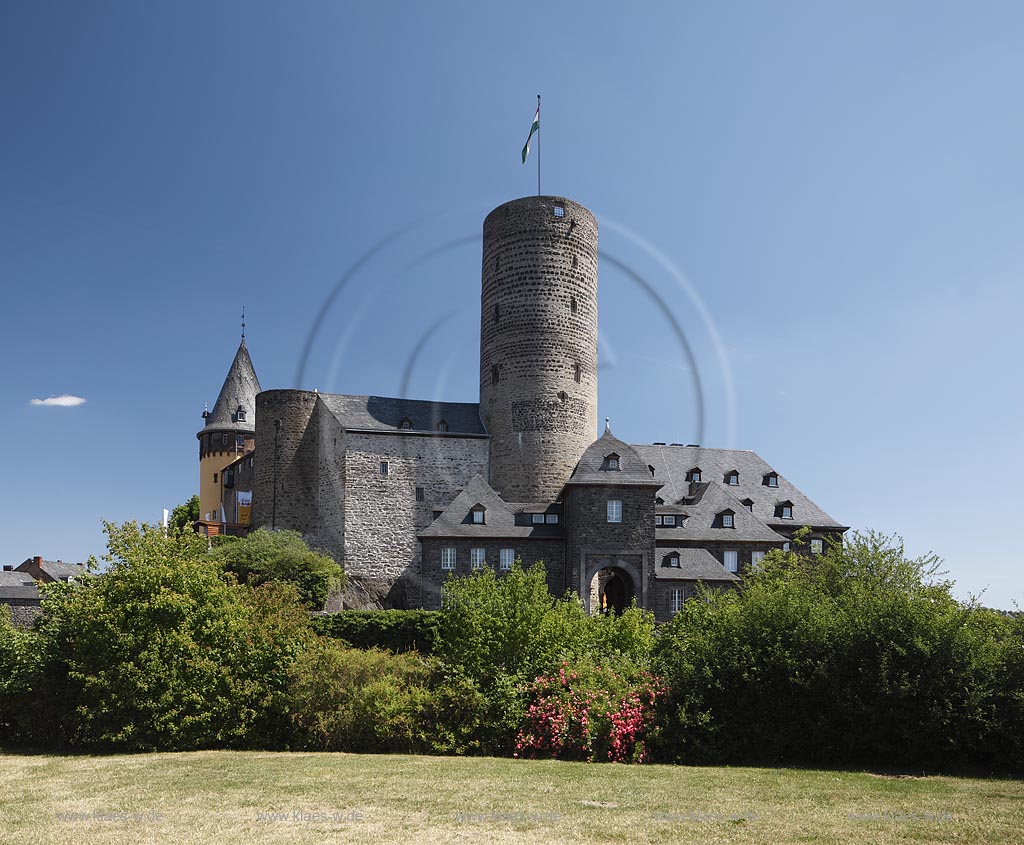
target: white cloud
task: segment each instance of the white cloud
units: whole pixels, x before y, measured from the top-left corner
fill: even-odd
[[[44,399],[35,398],[31,399],[31,405],[65,407],[73,407],[83,404],[87,401],[85,398],[68,394],[64,394],[59,396],[54,396]]]

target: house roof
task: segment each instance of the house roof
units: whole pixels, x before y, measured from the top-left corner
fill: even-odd
[[[735,501],[733,508],[739,516],[741,509],[746,512],[741,500],[750,498],[753,502],[753,514],[766,525],[776,525],[790,528],[804,525],[845,530],[848,526],[841,525],[754,452],[746,450],[711,449],[694,446],[639,445],[634,443],[633,448],[645,464],[655,467],[654,479],[664,485],[659,494],[667,504],[688,497],[690,488],[685,476],[691,468],[699,466],[702,472],[702,481],[726,492]],[[793,520],[783,520],[775,516],[775,507],[785,499],[793,502]],[[739,485],[725,485],[725,475],[733,469],[739,473]],[[769,487],[763,483],[765,476],[773,472],[778,475],[778,487]]]
[[[659,482],[652,476],[647,463],[633,447],[614,436],[607,422],[603,435],[591,444],[582,455],[566,485],[640,486],[654,488],[660,487],[665,482]],[[608,469],[607,459],[611,454],[618,458],[618,469]]]
[[[0,603],[5,599],[38,599],[39,593],[37,584],[30,576],[23,572],[13,571],[2,571],[0,575]]]
[[[213,408],[205,418],[205,424],[199,435],[213,430],[251,433],[255,431],[255,399],[261,388],[243,337]],[[238,421],[236,412],[240,405],[247,415],[244,421]]]
[[[681,527],[656,527],[655,534],[658,540],[667,540],[714,542],[746,542],[783,543],[786,538],[771,528],[755,514],[751,513],[722,486],[712,483],[694,484],[694,497],[687,500],[686,511],[688,517]],[[727,510],[733,512],[733,528],[721,527],[718,515]]]
[[[55,581],[65,581],[69,578],[78,576],[86,573],[85,565],[80,563],[68,563],[61,561],[42,560],[40,566],[43,573]],[[34,564],[36,558],[28,558],[16,567],[14,571],[20,575],[24,576]]]
[[[518,503],[506,503],[478,473],[438,517],[419,534],[420,538],[510,538],[557,539],[562,536],[561,525],[516,525],[515,514],[532,510],[543,510],[546,506],[535,506]],[[471,520],[470,511],[478,504],[486,508],[484,524],[474,524]]]
[[[447,434],[477,435],[482,436],[487,433],[479,417],[479,403],[461,403],[381,397],[320,393],[318,397],[335,417],[341,426],[346,429],[406,433],[437,433],[437,424],[443,420],[447,423]],[[409,420],[412,429],[406,431],[400,427],[405,419]]]
[[[740,580],[736,575],[730,572],[706,549],[698,548],[667,548],[659,547],[656,552],[655,565],[655,577],[660,580],[695,580],[709,582],[735,582]],[[680,555],[680,568],[670,567],[664,564],[665,559],[674,554]]]

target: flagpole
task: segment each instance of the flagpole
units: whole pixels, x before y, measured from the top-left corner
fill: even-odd
[[[538,172],[537,176],[538,184],[538,196],[541,196],[541,161],[540,138],[540,125],[539,121],[540,103],[541,98],[539,94],[537,96],[538,103],[537,108],[538,119],[537,140],[537,158]]]

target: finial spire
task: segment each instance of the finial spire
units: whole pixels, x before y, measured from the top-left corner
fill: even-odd
[[[245,329],[246,325],[245,320],[245,307],[243,304],[242,308],[241,321],[241,338],[243,342],[245,338]]]
[[[610,417],[606,417],[605,421],[606,423],[605,429],[605,433],[611,433],[610,424]]]

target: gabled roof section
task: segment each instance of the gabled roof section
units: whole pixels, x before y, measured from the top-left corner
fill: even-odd
[[[207,414],[204,427],[200,434],[215,430],[242,432],[255,432],[255,399],[261,388],[245,343],[244,338],[240,344],[212,411]],[[244,410],[244,420],[239,420],[237,414],[239,406]]]
[[[698,548],[668,548],[658,547],[655,560],[655,577],[659,580],[692,580],[708,582],[735,582],[740,580],[736,575],[730,572],[706,549]],[[673,555],[679,555],[681,565],[677,568],[664,565],[666,559]]]
[[[681,528],[669,528],[657,527],[655,533],[658,540],[664,539],[709,542],[755,542],[780,544],[787,539],[775,531],[756,515],[747,510],[731,493],[732,489],[713,483],[702,483],[700,487],[700,496],[685,507],[688,517]],[[719,515],[726,511],[732,512],[733,528],[722,527]]]
[[[738,503],[732,506],[739,516],[743,498],[753,500],[753,514],[767,524],[803,525],[840,530],[848,528],[835,520],[783,476],[778,474],[778,487],[768,487],[763,484],[765,475],[777,471],[754,452],[746,450],[713,449],[691,446],[639,445],[634,444],[633,448],[645,462],[655,467],[655,478],[665,486],[659,494],[667,501],[677,501],[690,495],[687,472],[696,465],[703,469],[703,478],[715,481],[724,478],[727,472],[734,470],[739,471],[739,485],[723,485],[721,489]],[[784,499],[793,501],[793,519],[783,522],[774,518],[775,504]]]
[[[319,398],[344,429],[408,434],[413,433],[438,435],[438,423],[444,421],[447,425],[446,434],[483,436],[487,433],[480,419],[478,403],[461,403],[368,396],[319,393]],[[403,423],[406,419],[410,427],[403,430]]]
[[[529,505],[506,503],[481,475],[477,474],[438,517],[419,534],[419,538],[558,538],[562,536],[560,524],[531,525],[517,525],[515,515],[534,508]],[[486,524],[472,523],[471,510],[480,507],[486,508]],[[549,506],[538,505],[541,510]]]
[[[610,426],[606,426],[604,434],[587,448],[577,465],[566,485],[594,485],[660,487],[662,483],[657,481],[651,473],[647,461],[642,459],[634,448],[614,436],[611,431]],[[618,470],[608,470],[606,458],[614,454],[618,459]]]

